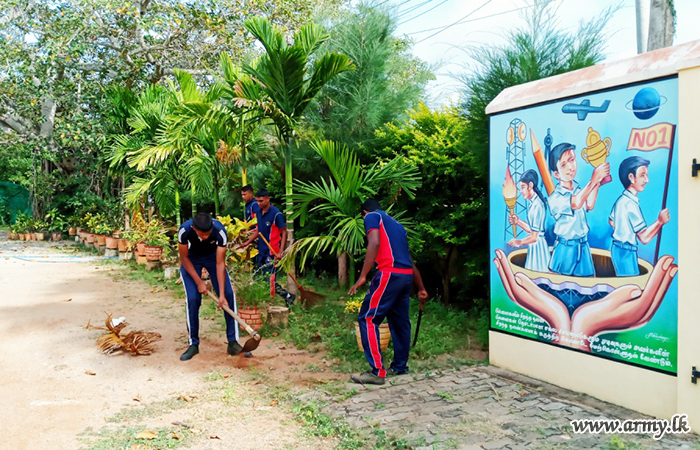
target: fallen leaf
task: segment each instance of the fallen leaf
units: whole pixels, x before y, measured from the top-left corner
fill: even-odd
[[[85,370],[85,374],[93,376],[97,374],[96,373],[92,371],[88,370]]]
[[[256,385],[260,384],[260,381],[259,380],[255,380],[251,382],[250,381],[250,385]]]
[[[158,438],[157,434],[149,430],[144,430],[134,437],[137,439],[145,439],[149,440]]]
[[[141,398],[140,394],[137,394],[137,396],[133,398],[134,401],[141,402]]]
[[[273,332],[272,335],[274,337],[278,336],[279,333],[275,332]]]
[[[191,402],[192,400],[189,396],[182,394],[180,394],[179,398],[187,402]]]
[[[213,436],[209,436],[209,439],[216,439],[221,440],[221,438],[220,437],[216,435],[211,435]]]
[[[68,302],[72,301],[72,298],[67,299],[61,301],[63,302]]]
[[[321,335],[316,333],[314,333],[313,335],[312,333],[311,340],[314,341],[320,341],[321,339]]]
[[[282,345],[278,346],[278,349],[283,350],[287,349],[286,348],[286,346]]]
[[[277,406],[278,404],[278,400],[272,400],[269,405],[270,406]]]
[[[171,439],[175,439],[177,440],[181,439],[181,436],[175,433],[170,433],[166,436]]]
[[[228,374],[223,374],[220,376],[225,379],[230,377],[232,375]]]
[[[202,430],[197,428],[191,427],[190,430],[193,434],[197,434],[202,432]]]

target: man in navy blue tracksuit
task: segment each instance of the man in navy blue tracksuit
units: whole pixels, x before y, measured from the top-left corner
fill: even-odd
[[[358,316],[361,338],[367,360],[372,368],[366,372],[351,376],[352,381],[363,384],[384,384],[387,371],[384,366],[379,343],[379,325],[387,318],[391,332],[394,349],[394,359],[390,367],[391,372],[399,375],[407,373],[411,334],[411,327],[409,317],[409,303],[412,286],[414,282],[418,288],[418,296],[422,305],[428,299],[428,295],[424,287],[420,273],[413,263],[409,251],[406,230],[398,221],[380,209],[379,203],[373,199],[369,199],[361,206],[368,243],[365,261],[359,279],[349,290],[351,296],[366,283],[366,278],[376,261],[378,271],[371,282],[370,288],[365,297]]]
[[[225,266],[227,235],[223,225],[206,213],[199,213],[194,218],[187,221],[181,225],[178,231],[178,244],[181,263],[181,275],[186,294],[187,318],[187,325],[189,336],[189,348],[179,357],[184,362],[199,353],[199,311],[202,300],[202,294],[206,295],[208,291],[207,286],[201,278],[202,269],[206,268],[218,297],[217,305],[221,308],[226,302],[233,312],[237,312],[235,296],[228,273]],[[237,321],[225,313],[226,328],[228,343],[227,352],[232,355],[237,355],[242,351],[242,347],[238,344],[239,333]]]
[[[245,203],[244,210],[244,220],[249,221],[256,216],[259,212],[259,208],[253,192],[253,189],[250,185],[242,186],[241,193],[242,198]]]

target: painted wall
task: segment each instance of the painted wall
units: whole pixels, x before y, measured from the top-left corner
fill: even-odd
[[[678,78],[672,76],[491,115],[490,214],[491,251],[494,258],[491,274],[491,329],[577,352],[589,358],[597,357],[673,375],[677,369],[678,263],[678,148],[676,134],[678,122]]]

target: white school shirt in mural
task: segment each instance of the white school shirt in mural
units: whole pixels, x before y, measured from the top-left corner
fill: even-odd
[[[613,239],[625,243],[633,245],[637,245],[637,238],[636,234],[642,230],[647,226],[641,210],[638,197],[626,189],[615,203],[609,218],[614,223]]]
[[[531,231],[539,233],[536,241],[528,245],[525,268],[530,270],[542,272],[547,272],[548,270],[550,256],[545,234],[546,207],[538,195],[534,195],[530,201],[527,217]]]
[[[568,240],[586,237],[589,231],[589,227],[587,224],[585,205],[577,210],[573,210],[571,202],[572,196],[577,194],[581,190],[577,182],[573,180],[573,190],[569,190],[558,184],[548,201],[551,213],[556,222],[554,229],[554,233],[560,238]]]

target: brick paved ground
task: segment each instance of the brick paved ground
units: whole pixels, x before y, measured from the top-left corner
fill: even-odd
[[[362,429],[381,428],[395,438],[403,439],[413,448],[462,449],[466,450],[590,448],[611,449],[639,448],[644,449],[700,449],[700,438],[696,435],[667,435],[658,441],[647,435],[574,434],[569,422],[575,419],[644,419],[649,417],[626,409],[493,367],[471,367],[449,372],[407,375],[389,378],[390,383],[383,386],[366,386],[348,384],[348,393],[336,399],[325,397],[325,413],[346,420],[350,425]],[[308,399],[323,395],[316,392],[305,395]]]

